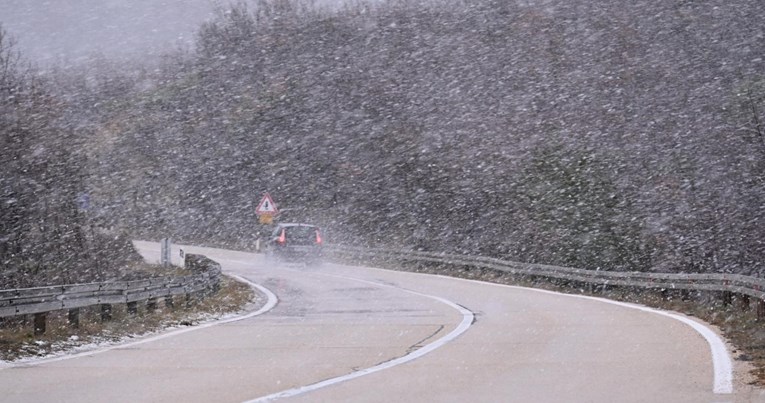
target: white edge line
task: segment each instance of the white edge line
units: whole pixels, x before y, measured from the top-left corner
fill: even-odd
[[[691,327],[697,332],[706,340],[710,347],[712,358],[714,376],[713,381],[713,392],[716,394],[729,394],[733,393],[733,365],[727,348],[723,340],[713,331],[703,324],[681,315],[648,307],[641,305],[628,303],[597,297],[564,293],[541,289],[493,283],[475,280],[459,278],[441,275],[435,275],[440,277],[449,278],[501,287],[505,287],[532,291],[575,298],[587,299],[656,314],[671,318],[679,321]],[[418,274],[429,275],[422,273],[415,273]]]
[[[462,320],[456,328],[446,335],[437,340],[422,347],[410,353],[392,360],[384,362],[375,366],[356,371],[345,375],[329,379],[308,385],[286,390],[265,396],[246,401],[246,403],[266,402],[276,399],[296,396],[364,376],[387,369],[412,361],[421,357],[441,347],[459,336],[466,331],[472,324],[474,320],[474,314],[467,309],[455,303],[437,296],[429,295],[398,287],[349,277],[331,275],[334,277],[338,277],[371,284],[379,286],[398,289],[413,294],[430,298],[445,304],[460,312],[462,316]]]
[[[171,331],[157,335],[144,338],[128,343],[118,343],[104,348],[66,355],[19,362],[17,363],[0,361],[0,370],[11,368],[27,367],[39,365],[76,358],[94,355],[117,349],[122,349],[132,347],[141,344],[159,340],[202,329],[234,322],[254,317],[266,313],[275,307],[278,302],[277,296],[270,290],[262,286],[237,275],[226,274],[237,279],[264,293],[267,297],[267,301],[265,305],[256,311],[239,316],[221,320],[215,321],[181,329]]]
[[[596,297],[580,296],[580,297],[608,303],[656,314],[671,318],[681,322],[691,327],[702,336],[706,340],[710,347],[712,358],[714,374],[713,391],[716,394],[729,394],[733,393],[733,365],[725,343],[718,335],[705,325],[681,315],[644,306],[620,302]]]

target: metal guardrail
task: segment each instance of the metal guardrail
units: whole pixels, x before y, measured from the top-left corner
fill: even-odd
[[[128,303],[183,294],[187,295],[218,287],[222,270],[219,264],[201,255],[186,255],[186,266],[197,273],[179,277],[159,277],[142,280],[62,285],[20,289],[0,290],[0,318],[28,314],[39,314],[51,311],[80,308],[94,305]]]
[[[513,275],[528,276],[578,282],[600,286],[622,286],[657,289],[712,291],[727,292],[744,295],[765,301],[765,279],[735,274],[688,274],[600,271],[515,262],[481,256],[448,254],[432,252],[339,246],[325,247],[325,252],[340,257],[359,259],[387,261],[410,261],[427,262],[495,270]],[[12,316],[43,313],[56,310],[73,309],[96,305],[126,303],[198,292],[217,287],[220,281],[221,269],[219,264],[203,256],[187,254],[186,265],[193,270],[198,270],[197,274],[173,278],[162,277],[143,280],[50,286],[24,289],[0,290],[0,318]]]
[[[539,277],[585,283],[597,286],[621,286],[658,289],[713,291],[727,292],[744,295],[765,301],[765,279],[735,274],[688,274],[604,271],[600,270],[589,270],[507,261],[489,257],[403,250],[335,246],[325,248],[325,251],[336,256],[357,259],[378,259],[386,261],[411,261],[428,262],[473,267],[481,269],[489,269],[514,275]]]

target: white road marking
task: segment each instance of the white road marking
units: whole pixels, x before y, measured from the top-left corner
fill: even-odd
[[[527,290],[575,298],[588,299],[657,314],[677,320],[689,326],[699,333],[709,344],[712,356],[714,377],[713,392],[717,394],[733,394],[733,365],[726,346],[720,337],[705,325],[680,315],[643,306],[595,297],[562,293],[547,290],[499,284],[439,275],[440,277],[495,286]],[[455,303],[439,297],[420,293],[402,288],[343,276],[334,276],[385,287],[396,288],[414,294],[430,298],[448,305],[457,310],[464,316],[459,326],[447,335],[411,353],[388,362],[339,377],[330,379],[314,384],[292,389],[255,399],[248,402],[258,402],[297,395],[363,376],[402,364],[421,357],[453,340],[468,329],[473,321],[473,313]],[[264,293],[268,299],[267,303],[259,310],[240,316],[173,331],[123,344],[116,344],[105,348],[68,355],[17,362],[12,363],[0,361],[0,370],[8,368],[31,366],[98,354],[116,349],[125,348],[197,330],[242,320],[263,314],[274,308],[278,302],[276,295],[268,289],[239,276],[228,274]],[[218,259],[243,263],[249,263],[232,259]]]
[[[499,284],[467,279],[459,279],[459,280],[510,288],[520,289],[569,297],[587,299],[629,308],[660,315],[677,320],[691,327],[701,335],[706,340],[710,347],[712,358],[714,376],[713,381],[713,392],[716,394],[729,394],[733,393],[733,365],[727,348],[723,340],[714,332],[703,324],[681,315],[640,305],[611,300],[603,298],[581,295],[570,294],[540,289]],[[438,275],[439,277],[450,278],[456,278],[448,276]]]
[[[587,299],[660,315],[679,321],[691,327],[703,337],[710,346],[713,368],[713,393],[718,394],[733,394],[733,365],[725,343],[716,333],[704,325],[681,315],[655,309],[640,305],[621,302],[598,297],[570,294],[540,289],[500,284],[440,275],[435,276],[451,279],[508,288],[519,289],[567,297]],[[418,358],[454,339],[460,334],[467,330],[472,322],[473,313],[456,304],[442,298],[388,285],[347,277],[324,274],[326,275],[400,289],[408,292],[437,300],[453,307],[463,313],[463,320],[459,327],[448,335],[412,353],[376,366],[313,384],[284,391],[247,401],[247,403],[271,401],[270,400],[298,395],[353,379],[399,365]],[[469,313],[471,318],[466,324],[466,316],[465,312]],[[418,273],[410,273],[426,276],[432,276],[432,274]],[[385,269],[371,268],[377,270]]]
[[[731,359],[726,346],[722,339],[714,332],[706,326],[698,322],[681,315],[644,306],[620,302],[601,298],[585,296],[580,297],[612,304],[661,315],[677,320],[691,327],[705,338],[710,347],[712,357],[714,377],[713,384],[713,392],[716,394],[729,394],[733,393],[733,367]]]
[[[592,300],[665,316],[679,321],[691,327],[703,337],[710,346],[713,368],[713,393],[718,394],[733,394],[733,366],[731,357],[723,340],[713,331],[703,324],[681,315],[640,305],[621,302],[598,297],[570,294],[540,289],[516,286],[473,280],[441,275],[435,276],[501,287],[528,290],[555,295]],[[262,401],[269,398],[286,397],[282,396],[269,395],[252,401]],[[409,273],[427,276],[433,276],[431,273]],[[420,294],[429,297],[439,299],[437,297]],[[369,268],[376,270],[386,270],[377,268]],[[414,291],[404,290],[416,294]],[[365,280],[354,279],[360,282]],[[384,284],[373,283],[379,286]],[[341,382],[348,379],[344,379],[335,383]],[[443,300],[447,303],[453,303]],[[363,376],[363,374],[354,377]]]
[[[132,342],[115,344],[104,348],[67,355],[38,359],[26,360],[10,363],[4,362],[0,369],[34,366],[81,357],[90,356],[117,349],[122,349],[132,347],[141,344],[163,339],[198,330],[243,320],[257,316],[267,312],[274,308],[278,302],[278,299],[274,293],[268,289],[262,286],[237,275],[227,274],[240,281],[246,283],[264,293],[267,297],[267,301],[265,305],[256,311],[222,320],[205,323],[199,325],[171,331],[157,335],[144,338]]]
[[[395,286],[343,276],[320,273],[315,273],[326,276],[346,279],[378,286],[397,289],[412,294],[429,298],[445,304],[460,312],[462,319],[459,325],[452,331],[443,337],[408,354],[386,362],[341,376],[329,379],[312,384],[279,392],[247,401],[247,403],[265,402],[281,398],[292,397],[361,377],[406,363],[415,360],[441,347],[455,339],[466,331],[472,324],[474,320],[474,314],[467,309],[455,303],[440,297],[421,293]]]

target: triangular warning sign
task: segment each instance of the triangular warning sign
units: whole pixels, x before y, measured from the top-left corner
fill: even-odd
[[[270,195],[266,193],[261,200],[256,209],[256,214],[261,215],[267,214],[268,215],[274,215],[278,213],[278,210]]]

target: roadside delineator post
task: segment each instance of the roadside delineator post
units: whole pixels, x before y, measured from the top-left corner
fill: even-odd
[[[171,242],[170,238],[163,238],[161,241],[161,255],[160,259],[161,265],[165,267],[170,266],[171,262]]]

